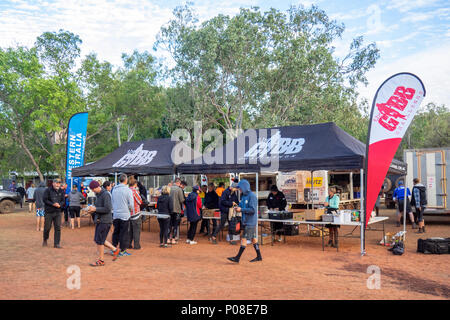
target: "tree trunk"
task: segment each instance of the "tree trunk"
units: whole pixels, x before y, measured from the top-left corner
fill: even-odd
[[[25,143],[23,133],[20,127],[19,128],[19,136],[18,138],[15,134],[13,135],[19,143],[32,162],[32,163],[36,170],[39,176],[40,182],[44,182],[44,178],[39,166],[34,157]]]
[[[119,147],[121,146],[121,142],[120,131],[121,123],[119,120],[116,124],[117,130],[117,135],[118,145]]]

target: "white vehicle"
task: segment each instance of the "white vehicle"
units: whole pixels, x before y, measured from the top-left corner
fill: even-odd
[[[414,178],[419,178],[421,183],[426,186],[427,192],[427,200],[428,204],[424,213],[429,215],[432,214],[450,214],[448,194],[450,187],[449,176],[450,148],[431,148],[427,149],[412,149],[404,150],[404,162],[406,162],[408,167],[407,171],[406,186],[412,190]]]

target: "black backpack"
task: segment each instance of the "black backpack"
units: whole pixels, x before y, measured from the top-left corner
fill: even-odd
[[[428,254],[449,254],[450,252],[450,238],[431,238],[427,239],[418,239],[417,253],[418,252]]]
[[[402,255],[404,252],[404,243],[402,241],[398,241],[400,242],[395,243],[393,247],[387,250],[392,251],[392,253],[395,255]]]

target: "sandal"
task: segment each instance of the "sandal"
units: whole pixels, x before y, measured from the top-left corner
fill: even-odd
[[[90,266],[95,267],[99,266],[103,266],[105,265],[104,261],[100,260],[98,260],[94,263],[91,263]]]

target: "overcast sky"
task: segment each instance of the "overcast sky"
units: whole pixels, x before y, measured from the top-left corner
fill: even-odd
[[[375,42],[380,50],[381,57],[373,70],[368,73],[369,86],[359,88],[360,94],[371,102],[378,86],[388,77],[398,72],[406,71],[414,73],[422,79],[428,93],[422,105],[431,102],[450,105],[450,0],[399,0],[363,1],[341,0],[332,1],[316,0],[291,1],[287,0],[268,1],[260,0],[194,1],[194,8],[202,21],[218,14],[235,15],[241,7],[258,6],[265,10],[272,7],[285,11],[291,4],[308,6],[315,4],[325,11],[331,18],[345,24],[346,28],[342,39],[335,42],[336,57],[342,57],[348,49],[351,39],[363,34],[366,43]],[[163,0],[49,0],[45,1],[7,0],[0,0],[0,47],[6,47],[19,45],[32,46],[37,36],[46,31],[68,30],[79,35],[83,41],[82,48],[82,56],[95,51],[101,60],[106,60],[119,66],[122,52],[131,53],[135,48],[141,51],[146,50],[153,54],[153,44],[160,27],[171,19],[173,8],[185,1]]]

